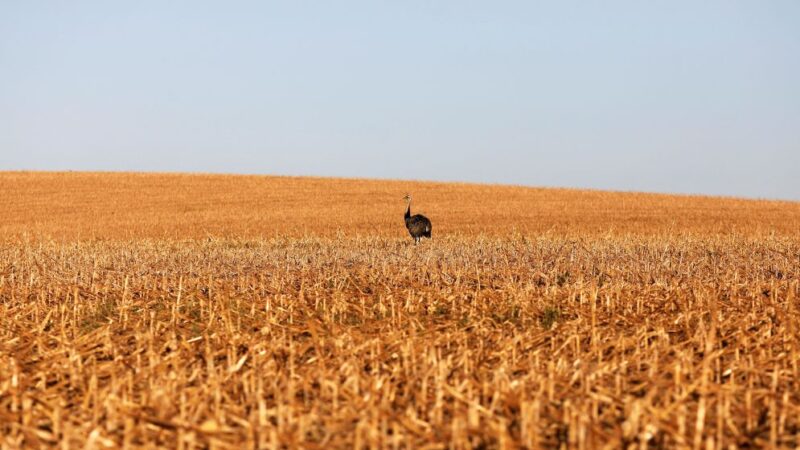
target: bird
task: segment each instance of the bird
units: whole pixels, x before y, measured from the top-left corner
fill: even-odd
[[[412,198],[410,194],[406,194],[404,198],[408,203],[404,218],[406,227],[417,245],[419,243],[422,237],[431,238],[431,233],[432,227],[431,222],[428,218],[421,214],[411,215],[410,205],[411,205]]]

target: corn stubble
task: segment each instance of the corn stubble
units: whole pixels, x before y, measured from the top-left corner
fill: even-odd
[[[107,237],[99,233],[54,239],[6,229],[0,254],[0,446],[79,448],[151,447],[192,448],[670,448],[793,447],[800,444],[799,304],[800,246],[797,206],[743,201],[739,212],[702,209],[690,218],[669,216],[697,198],[653,199],[677,205],[658,209],[664,217],[630,210],[599,225],[596,211],[568,227],[559,222],[559,207],[539,211],[542,231],[526,231],[527,220],[511,221],[492,234],[473,222],[455,226],[434,222],[434,239],[415,247],[402,232],[402,203],[388,213],[396,222],[383,228],[378,216],[374,233],[349,234],[338,226],[339,215],[323,216],[306,236],[251,235],[233,227],[202,238],[188,224],[175,219],[173,233],[190,236],[186,240],[145,234],[122,237],[123,222]],[[448,201],[445,187],[431,188],[432,210]],[[468,197],[476,187],[452,185],[452,195]],[[370,192],[395,182],[374,182],[363,189]],[[534,214],[533,201],[519,216]],[[126,175],[105,175],[109,184]],[[482,214],[481,205],[473,205],[473,218]],[[717,229],[724,215],[727,232]],[[25,203],[22,192],[13,201]]]

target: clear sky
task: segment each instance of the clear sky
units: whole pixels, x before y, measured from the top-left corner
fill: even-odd
[[[0,169],[166,171],[249,173],[450,180],[800,199],[800,1],[607,1],[584,2],[428,1],[364,2],[41,1],[0,1]]]

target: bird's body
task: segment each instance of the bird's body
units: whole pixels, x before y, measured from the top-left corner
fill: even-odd
[[[430,220],[422,214],[411,215],[411,209],[410,211],[411,198],[409,194],[405,198],[408,202],[408,206],[404,217],[406,226],[415,243],[419,243],[422,237],[431,238],[432,225]]]

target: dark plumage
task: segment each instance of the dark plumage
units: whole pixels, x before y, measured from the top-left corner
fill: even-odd
[[[428,218],[421,214],[411,215],[410,204],[411,206],[411,196],[407,194],[405,198],[408,202],[408,206],[404,217],[406,226],[415,243],[419,243],[422,237],[431,238],[431,233],[432,227],[431,222]]]

